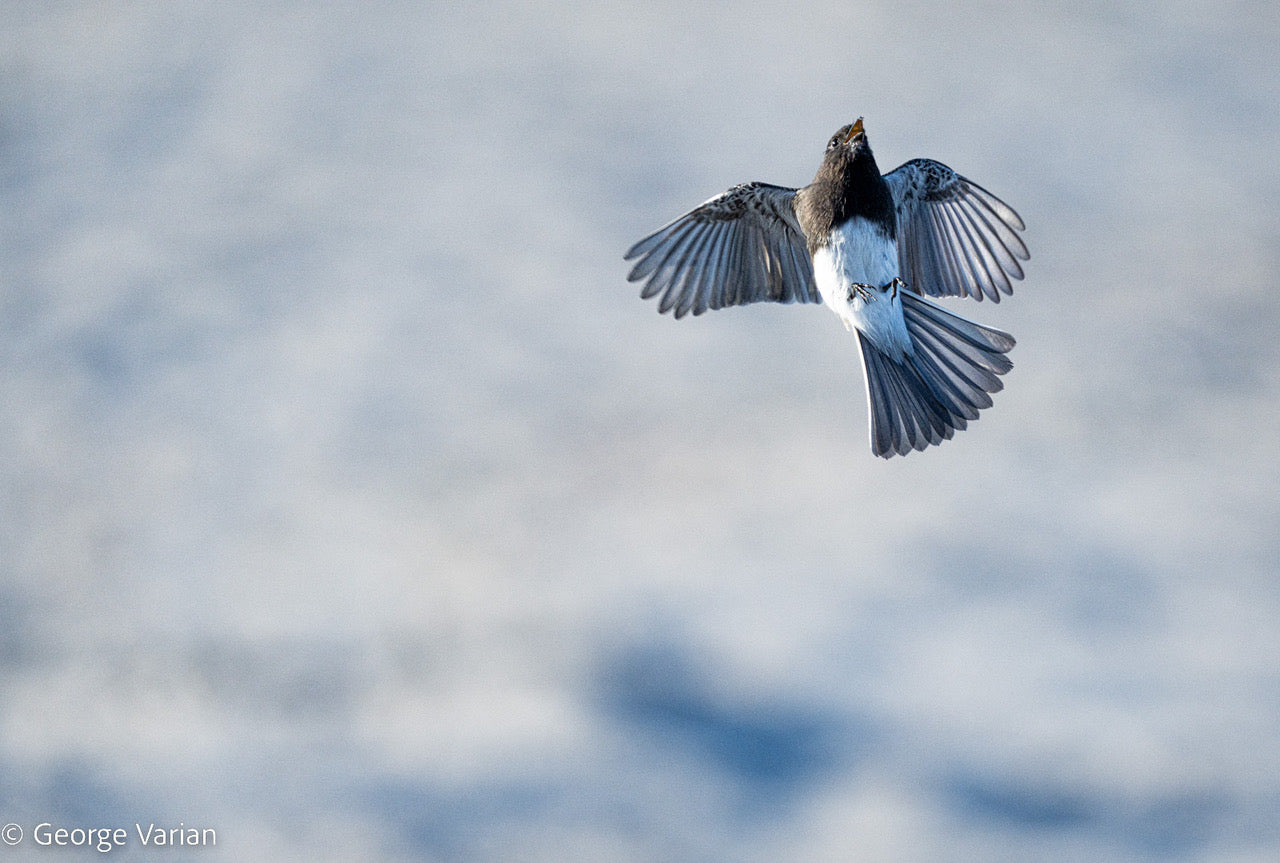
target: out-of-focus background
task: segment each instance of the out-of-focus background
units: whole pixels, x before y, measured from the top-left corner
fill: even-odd
[[[9,860],[33,856],[32,826],[214,826],[219,846],[174,857],[274,861],[1273,861],[1280,858],[1280,397],[1279,18],[1273,3],[645,3],[4,3],[0,29],[0,818],[28,831]],[[885,463],[869,454],[861,370],[852,337],[821,307],[758,305],[676,322],[639,299],[620,255],[639,236],[736,182],[807,183],[830,133],[861,114],[884,170],[918,155],[940,159],[1008,200],[1027,220],[1028,277],[1003,304],[948,300],[948,306],[1019,337],[1006,389],[979,422],[941,447]]]

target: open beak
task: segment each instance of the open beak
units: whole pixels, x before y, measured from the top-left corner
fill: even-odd
[[[859,136],[864,135],[863,118],[859,117],[852,126],[850,131],[844,142],[846,145]]]

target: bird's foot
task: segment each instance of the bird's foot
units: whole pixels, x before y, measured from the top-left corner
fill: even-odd
[[[872,285],[863,283],[851,283],[849,290],[849,299],[850,301],[856,296],[860,297],[864,302],[870,302],[872,299],[872,291],[876,289]]]
[[[849,288],[848,299],[851,303],[855,296],[866,302],[871,302],[875,295],[887,294],[891,300],[897,298],[899,289],[907,288],[906,282],[899,277],[894,277],[891,281],[879,288],[865,283],[851,283]]]

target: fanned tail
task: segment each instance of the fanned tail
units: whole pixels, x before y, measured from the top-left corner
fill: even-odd
[[[1013,336],[958,316],[909,291],[901,291],[902,309],[914,350],[898,362],[882,352],[861,332],[858,336],[868,391],[871,444],[874,454],[887,458],[941,443],[978,418],[979,411],[992,405],[991,394],[1004,388],[1000,377],[1013,367],[1006,355],[1016,345]]]

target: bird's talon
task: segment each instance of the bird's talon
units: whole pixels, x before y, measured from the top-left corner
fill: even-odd
[[[855,295],[859,297],[865,302],[870,302],[872,299],[871,291],[873,290],[872,285],[860,283],[851,283],[849,291],[849,299],[852,300]]]

